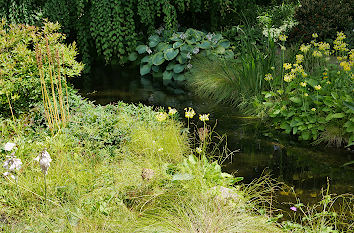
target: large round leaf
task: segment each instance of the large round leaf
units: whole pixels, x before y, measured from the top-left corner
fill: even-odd
[[[171,71],[169,70],[173,70],[175,63],[173,62],[171,62],[167,65],[166,70]]]
[[[173,60],[177,55],[178,55],[179,51],[177,48],[176,50],[172,48],[168,48],[170,49],[166,49],[164,52],[164,58],[169,61]]]
[[[160,37],[157,35],[151,35],[149,38],[149,47],[153,48],[153,47],[157,46],[160,41]]]
[[[163,80],[171,80],[173,76],[173,72],[169,71],[166,70],[163,74]]]
[[[224,57],[227,59],[231,59],[234,58],[235,55],[234,54],[232,50],[227,50],[225,53]]]
[[[141,63],[151,63],[151,55],[148,55],[146,56],[141,59]]]
[[[141,76],[143,76],[149,73],[150,73],[151,69],[151,65],[147,64],[145,65],[141,65],[140,68],[140,72]]]
[[[185,64],[188,59],[187,58],[187,54],[183,53],[184,54],[182,57],[182,54],[177,56],[176,60],[181,64]]]
[[[138,47],[137,45],[136,51],[140,54],[145,53],[147,50],[147,46],[145,45],[139,45]]]
[[[152,58],[152,60],[153,64],[158,66],[162,64],[165,60],[164,58],[164,54],[161,52],[157,52],[159,53],[154,54]]]
[[[185,66],[180,64],[176,64],[173,69],[174,73],[180,73],[184,71]]]
[[[133,52],[128,55],[128,60],[131,61],[135,61],[137,59],[138,55],[136,52]]]
[[[152,69],[153,72],[158,72],[159,70],[159,66],[157,66],[153,65],[151,69]]]
[[[186,44],[185,44],[180,47],[180,51],[187,52],[193,53],[191,52],[193,52],[194,46]]]
[[[174,43],[173,46],[174,49],[181,47],[183,44],[183,42],[179,41],[178,41]]]
[[[156,46],[156,51],[163,51],[167,48],[169,47],[167,43],[161,42]]]
[[[211,45],[210,41],[207,41],[205,40],[203,41],[199,44],[198,45],[199,48],[204,49],[210,49]]]
[[[217,54],[224,54],[225,52],[225,48],[221,46],[218,46],[215,51]]]
[[[217,44],[225,48],[226,49],[230,47],[230,42],[228,40],[224,39],[225,40],[222,40]]]

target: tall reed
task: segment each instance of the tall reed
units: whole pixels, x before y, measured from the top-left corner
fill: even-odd
[[[66,126],[69,119],[68,90],[65,75],[62,75],[64,68],[64,53],[60,54],[59,50],[55,48],[54,55],[51,49],[47,38],[46,37],[45,47],[43,52],[41,47],[37,43],[36,50],[36,56],[37,64],[39,71],[41,86],[42,97],[46,120],[49,127],[52,133]]]

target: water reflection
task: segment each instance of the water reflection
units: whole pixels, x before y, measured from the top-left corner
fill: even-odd
[[[230,161],[225,162],[225,170],[229,172],[237,172],[237,176],[243,176],[246,182],[260,176],[265,169],[271,172],[272,176],[294,187],[302,199],[309,200],[317,197],[322,187],[326,186],[328,177],[330,178],[331,190],[337,193],[354,193],[354,165],[342,166],[348,162],[354,160],[354,152],[330,148],[307,146],[293,140],[287,136],[274,135],[270,137],[264,137],[266,133],[262,131],[262,123],[258,121],[244,118],[232,108],[218,105],[210,101],[199,98],[184,90],[180,84],[170,83],[163,83],[147,78],[140,78],[137,68],[133,65],[128,67],[106,67],[102,65],[97,65],[91,75],[74,83],[76,87],[80,89],[83,95],[99,104],[105,104],[122,100],[129,103],[136,103],[140,102],[148,105],[161,106],[170,106],[176,108],[180,111],[189,106],[194,108],[197,113],[211,113],[211,118],[218,121],[216,129],[219,134],[226,133],[228,137],[228,147],[232,150],[241,149]]]

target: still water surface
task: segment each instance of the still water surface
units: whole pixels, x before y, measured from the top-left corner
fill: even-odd
[[[102,65],[97,65],[88,76],[74,84],[80,91],[82,95],[99,104],[104,104],[121,101],[129,103],[141,103],[154,106],[175,107],[181,112],[186,107],[193,107],[197,113],[211,113],[210,117],[217,120],[216,132],[220,134],[227,134],[227,146],[231,151],[239,150],[230,161],[225,162],[223,170],[244,177],[246,183],[260,176],[265,170],[270,172],[272,176],[294,188],[298,197],[304,202],[313,203],[320,197],[321,188],[326,187],[329,179],[331,192],[339,194],[346,193],[354,193],[354,164],[348,165],[344,164],[354,160],[354,152],[348,150],[331,148],[322,146],[314,146],[298,142],[285,135],[271,135],[262,128],[262,123],[254,119],[248,119],[231,107],[216,104],[209,100],[199,98],[181,87],[174,86],[147,78],[141,78],[135,66],[125,67],[106,67]],[[281,192],[277,201],[294,201],[294,196],[285,192]]]

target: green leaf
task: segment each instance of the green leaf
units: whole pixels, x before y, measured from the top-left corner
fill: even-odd
[[[150,73],[151,69],[151,65],[147,64],[145,65],[140,66],[140,72],[141,76],[143,76],[149,73]]]
[[[141,63],[150,63],[151,61],[151,57],[152,56],[149,55],[145,56],[145,57],[141,59]]]
[[[157,35],[151,35],[149,38],[149,47],[153,48],[153,47],[157,46],[160,41],[160,37]]]
[[[175,65],[175,63],[173,62],[171,62],[167,65],[166,70],[170,71],[171,69],[172,71]]]
[[[128,60],[131,61],[135,61],[137,59],[138,55],[136,52],[133,52],[128,55]]]
[[[178,173],[174,175],[173,174],[172,181],[190,180],[193,179],[193,176],[187,173]]]
[[[224,54],[226,50],[225,49],[224,47],[220,46],[218,46],[215,51],[217,54]]]
[[[154,66],[156,65],[152,66],[152,71],[154,72],[158,72],[159,70],[159,66]]]
[[[343,104],[352,110],[354,110],[354,102],[350,102],[344,101]]]
[[[156,51],[163,51],[170,46],[169,44],[163,42],[159,43],[156,47]]]
[[[326,121],[329,121],[333,119],[336,119],[345,117],[345,114],[343,113],[337,113],[333,114],[329,114],[326,118]]]
[[[172,48],[168,48],[170,49],[166,49],[164,52],[164,58],[169,61],[173,60],[178,54],[179,52],[178,48],[177,50],[176,50]]]
[[[289,98],[290,100],[291,101],[295,103],[299,103],[298,104],[302,103],[301,99],[298,97],[291,97]]]
[[[301,134],[302,139],[304,140],[308,140],[310,137],[310,133],[307,131],[303,131]]]
[[[219,45],[225,48],[226,49],[230,47],[230,41],[229,41],[225,39],[220,41],[219,41],[218,45]]]
[[[176,74],[176,72],[173,76],[174,80],[177,81],[185,81],[186,79],[184,75],[182,74]]]
[[[176,59],[180,64],[182,64],[186,63],[187,59],[188,60],[185,56],[179,55],[178,55]]]
[[[153,64],[158,66],[162,64],[165,60],[164,58],[164,54],[161,52],[157,52],[159,53],[154,54],[152,58],[152,62]]]
[[[163,80],[171,80],[173,76],[173,72],[172,71],[168,71],[166,70],[163,74]]]
[[[137,45],[136,51],[140,54],[142,54],[146,52],[147,50],[147,46],[145,45],[139,45],[138,47]]]
[[[176,64],[173,69],[174,72],[176,73],[180,73],[184,71],[185,66],[180,64]]]
[[[199,44],[198,45],[199,48],[204,49],[210,49],[211,48],[211,44],[210,41],[207,41],[205,40],[203,41]]]
[[[176,49],[182,46],[183,44],[183,42],[179,41],[178,41],[173,44],[173,48]]]

